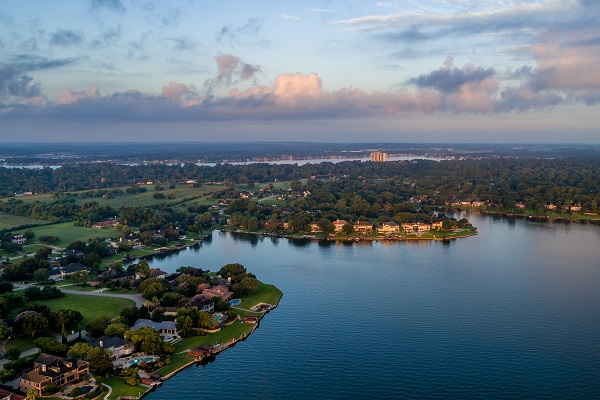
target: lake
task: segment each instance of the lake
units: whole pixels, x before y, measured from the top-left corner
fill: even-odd
[[[277,285],[284,293],[278,308],[265,317],[256,332],[243,342],[217,356],[215,361],[205,366],[191,367],[169,380],[146,399],[293,399],[416,398],[475,399],[503,398],[532,399],[600,398],[600,228],[586,225],[534,222],[465,214],[479,230],[478,236],[450,242],[416,242],[357,244],[326,244],[214,232],[210,241],[167,258],[153,260],[150,265],[171,272],[185,264],[215,271],[227,263],[240,262],[265,282]]]

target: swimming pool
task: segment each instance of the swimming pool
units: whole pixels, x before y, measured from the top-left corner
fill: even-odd
[[[139,357],[128,361],[128,364],[133,365],[138,365],[140,362],[145,361],[148,363],[152,362],[157,358],[153,357]]]
[[[239,299],[234,299],[230,301],[230,305],[232,306],[236,306],[240,304],[241,302],[241,300]]]

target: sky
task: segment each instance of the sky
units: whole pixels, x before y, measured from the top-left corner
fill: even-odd
[[[600,0],[424,0],[380,1],[356,0],[168,1],[148,0],[21,0],[0,2],[0,142],[163,142],[306,141],[339,142],[600,143]]]

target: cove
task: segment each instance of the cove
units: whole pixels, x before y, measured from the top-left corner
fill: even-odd
[[[418,242],[351,244],[321,243],[214,232],[211,238],[195,248],[150,261],[151,266],[170,272],[185,264],[215,271],[227,263],[239,262],[265,282],[273,284],[284,292],[278,307],[247,340],[218,355],[215,362],[186,369],[168,381],[146,399],[255,399],[442,398],[446,399],[507,398],[534,399],[600,398],[600,362],[600,289],[600,227],[557,223],[544,223],[468,214],[469,220],[480,230],[478,236],[450,242]]]

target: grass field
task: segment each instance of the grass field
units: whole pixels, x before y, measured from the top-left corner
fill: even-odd
[[[9,230],[15,227],[23,225],[39,225],[48,224],[48,221],[41,220],[27,217],[17,216],[0,212],[0,230],[4,229]]]
[[[102,381],[113,389],[111,395],[107,397],[111,400],[116,399],[120,396],[138,396],[145,392],[148,388],[140,385],[134,386],[129,385],[125,383],[125,380],[126,379],[114,376],[104,377],[103,376]]]
[[[43,333],[41,334],[36,334],[36,337],[34,338],[29,335],[22,336],[8,340],[6,344],[6,349],[15,348],[19,349],[19,351],[23,352],[30,349],[36,347],[34,343],[34,339],[41,337],[47,337],[54,338],[54,336],[50,334]]]
[[[49,300],[39,301],[49,307],[53,311],[60,309],[73,309],[78,311],[83,315],[84,319],[81,323],[82,327],[86,325],[91,319],[97,316],[116,316],[126,307],[136,305],[133,301],[125,298],[98,296],[93,296],[74,294],[66,294],[65,297]]]
[[[103,239],[117,236],[118,232],[107,229],[97,229],[74,226],[72,222],[63,223],[48,225],[31,228],[31,229],[35,234],[34,242],[39,243],[39,237],[47,235],[50,236],[58,236],[61,242],[52,245],[65,248],[70,243],[79,240],[85,242],[89,241],[87,239],[98,238]],[[19,233],[24,233],[24,231],[20,231]]]

